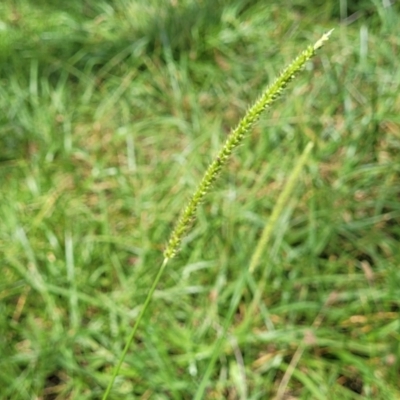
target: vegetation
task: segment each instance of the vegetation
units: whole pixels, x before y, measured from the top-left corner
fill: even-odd
[[[101,399],[159,267],[176,218],[229,133],[264,88],[294,56],[333,27],[335,36],[304,71],[240,146],[197,212],[197,221],[183,242],[182,250],[165,271],[116,380],[110,398],[211,399],[313,398],[318,399],[399,399],[398,377],[400,370],[400,262],[399,97],[400,75],[397,56],[400,42],[399,10],[396,4],[362,1],[348,3],[331,1],[310,4],[299,0],[287,8],[257,0],[182,1],[136,0],[70,2],[6,0],[0,4],[0,128],[0,257],[2,268],[0,312],[0,397],[6,399]],[[256,253],[267,227],[271,227],[261,254]],[[277,207],[284,191],[291,194],[284,207]],[[259,262],[248,271],[256,254]]]

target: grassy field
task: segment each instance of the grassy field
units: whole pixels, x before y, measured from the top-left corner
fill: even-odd
[[[381,1],[293,1],[291,6],[259,0],[142,0],[88,1],[3,0],[0,7],[0,399],[101,399],[162,259],[163,251],[176,218],[221,144],[251,103],[289,61],[328,30],[336,28],[330,40],[260,122],[236,153],[199,211],[197,219],[180,252],[168,266],[114,386],[111,399],[400,399],[400,69],[400,3]],[[291,197],[277,221],[258,267],[250,274],[248,266],[280,194],[309,141],[315,145]]]

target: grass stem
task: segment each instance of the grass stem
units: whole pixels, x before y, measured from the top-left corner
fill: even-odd
[[[108,399],[111,389],[133,340],[140,323],[148,307],[156,287],[169,260],[173,258],[178,252],[183,238],[188,231],[195,217],[197,209],[215,181],[223,167],[227,162],[232,154],[259,119],[263,111],[269,107],[276,99],[280,97],[289,82],[293,80],[297,73],[302,69],[306,62],[314,56],[316,52],[329,37],[331,31],[322,36],[315,44],[309,46],[290,64],[283,71],[273,84],[266,89],[261,96],[248,110],[244,117],[228,137],[225,143],[207,169],[203,177],[194,193],[181,215],[173,230],[164,253],[164,260],[161,265],[147,296],[142,308],[117,364],[114,369],[112,376],[105,393],[102,400]],[[277,213],[280,212],[288,196],[292,190],[295,182],[294,179],[289,188],[284,192],[285,196],[279,205]],[[265,234],[265,238],[260,247],[263,248],[265,240],[267,240],[270,234],[268,229]],[[306,149],[306,155],[303,155],[304,161],[312,147],[310,143]],[[257,262],[259,255],[257,254],[254,262]],[[301,166],[296,171],[300,172]],[[197,392],[202,393],[203,389]]]

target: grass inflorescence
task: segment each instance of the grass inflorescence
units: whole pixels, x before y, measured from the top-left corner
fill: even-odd
[[[238,125],[231,133],[219,152],[206,171],[202,179],[174,228],[164,253],[164,260],[144,302],[142,310],[137,319],[118,363],[115,368],[112,378],[103,398],[105,400],[108,396],[115,379],[118,373],[140,323],[154,293],[156,287],[169,260],[175,256],[179,248],[183,237],[190,228],[190,225],[195,217],[196,211],[203,198],[206,196],[221,170],[231,156],[234,149],[238,147],[244,138],[259,119],[263,111],[275,100],[280,96],[288,84],[302,68],[308,60],[315,55],[315,51],[321,47],[323,43],[329,38],[331,30],[312,46],[310,46],[304,51],[285,69],[271,86],[267,88],[259,99],[249,109]],[[202,398],[203,390],[201,393],[198,398]]]
[[[310,46],[304,51],[283,71],[279,77],[262,95],[247,112],[238,125],[229,136],[216,157],[212,162],[206,171],[199,185],[182,214],[172,233],[164,254],[165,258],[170,259],[174,257],[180,245],[182,238],[185,234],[194,218],[198,206],[204,197],[209,191],[211,186],[216,179],[219,173],[228,160],[235,148],[239,146],[245,136],[259,119],[263,111],[271,105],[271,103],[279,97],[288,84],[302,68],[306,62],[314,56],[316,50],[322,46],[323,42],[327,40],[331,32],[329,32],[312,46]]]

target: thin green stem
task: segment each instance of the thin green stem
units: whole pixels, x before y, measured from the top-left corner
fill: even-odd
[[[110,381],[103,396],[102,400],[106,400],[110,393],[113,385],[128,351],[133,341],[135,335],[142,319],[149,305],[155,290],[167,264],[169,260],[168,258],[164,258],[163,262],[160,267],[155,278],[151,287],[148,293],[142,308],[133,327],[119,360],[113,371],[113,373]]]

